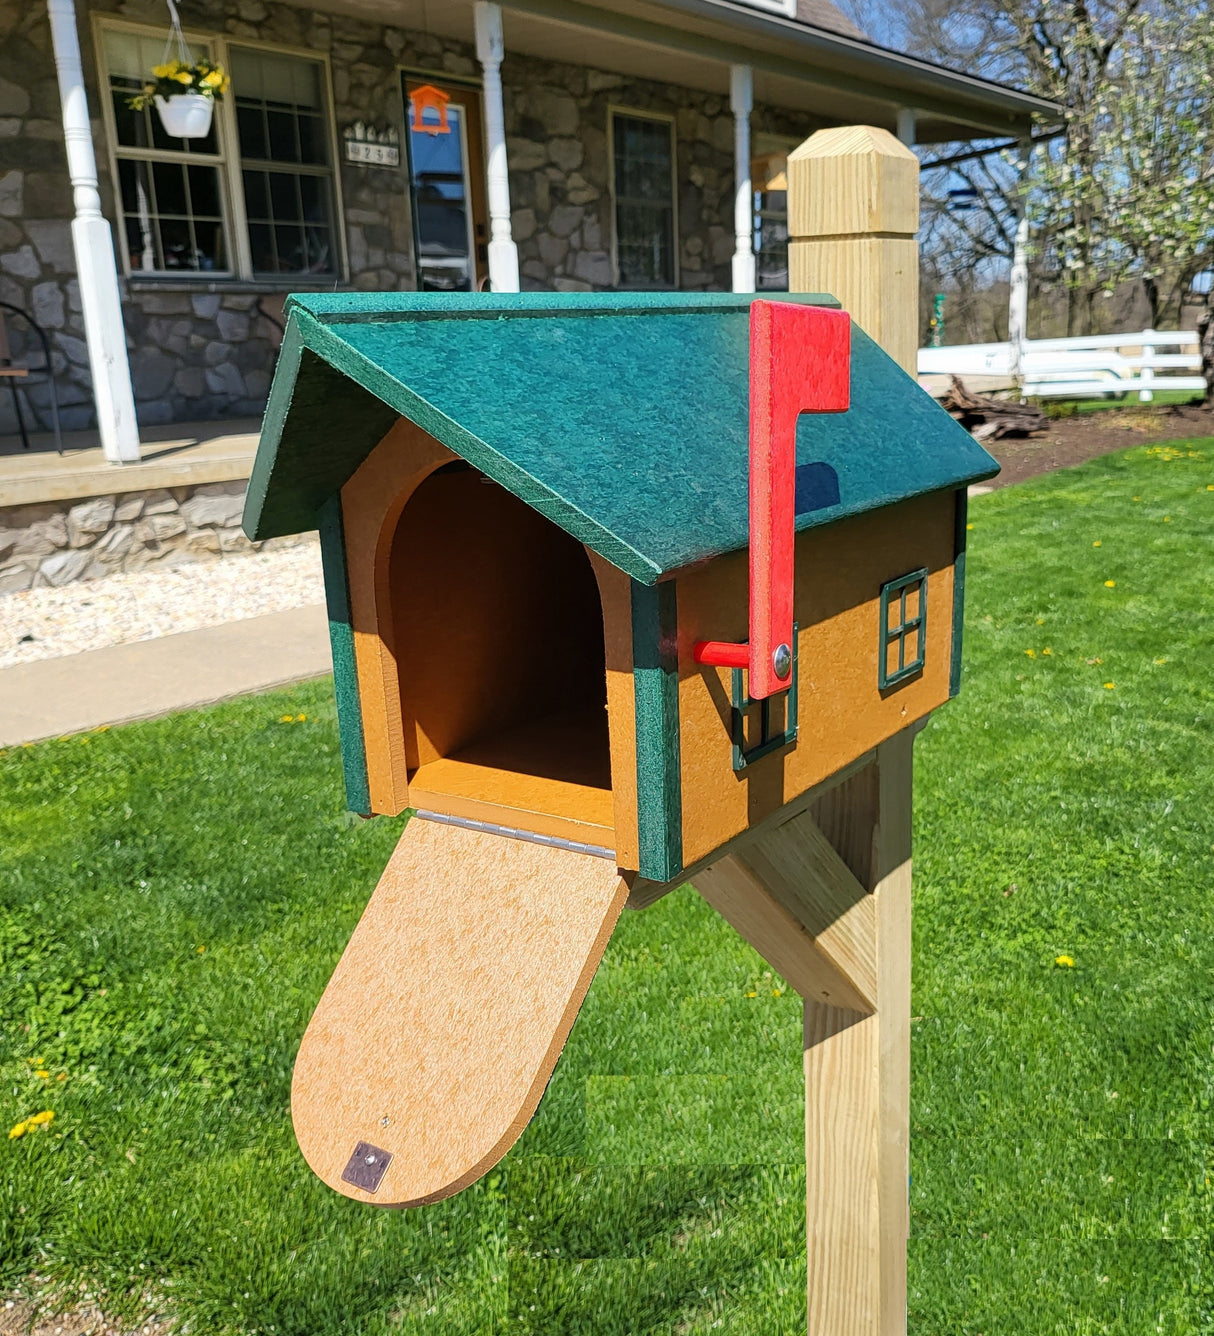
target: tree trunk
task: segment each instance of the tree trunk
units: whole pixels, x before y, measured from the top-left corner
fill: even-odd
[[[1152,277],[1143,277],[1142,284],[1149,311],[1149,316],[1147,328],[1154,329],[1159,328],[1160,306],[1160,296],[1157,281]]]

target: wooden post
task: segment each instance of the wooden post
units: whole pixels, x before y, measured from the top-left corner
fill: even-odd
[[[853,905],[831,931],[845,923],[854,929],[850,952],[871,962],[871,986],[861,989],[869,1006],[834,1005],[805,992],[804,1057],[806,1096],[808,1336],[904,1336],[906,1326],[910,1040],[912,728],[880,745],[875,763],[832,790],[812,808],[813,825],[867,893],[868,905]],[[913,376],[918,343],[918,160],[893,134],[869,126],[819,131],[790,155],[788,164],[791,290],[831,292],[865,331]],[[825,908],[836,898],[818,865],[807,872],[801,895]],[[826,931],[815,933],[815,952],[829,955],[853,982],[862,982]]]
[[[912,376],[916,371],[918,327],[918,161],[914,154],[885,129],[858,125],[818,131],[788,156],[788,191],[790,291],[825,292],[836,296],[854,320]]]

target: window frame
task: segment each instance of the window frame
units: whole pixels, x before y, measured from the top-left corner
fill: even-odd
[[[925,566],[883,583],[880,591],[878,685],[881,692],[896,686],[923,672],[926,660],[927,608],[929,570]],[[906,594],[914,587],[918,594],[918,606],[914,616],[908,620],[906,616]],[[916,653],[914,659],[908,660],[905,655],[907,634],[913,630],[916,635]],[[890,645],[898,643],[899,667],[891,674],[888,669]],[[898,626],[891,626],[890,615],[895,604],[900,612]]]
[[[679,291],[681,282],[678,195],[678,142],[676,117],[672,114],[613,103],[609,103],[607,109],[607,149],[611,210],[611,252],[613,288],[626,291]],[[615,159],[615,125],[617,115],[666,124],[670,136],[671,160],[672,281],[667,285],[661,286],[626,284],[621,281],[619,255],[618,198]]]
[[[135,287],[146,284],[158,287],[252,286],[259,290],[286,291],[349,282],[339,136],[337,132],[331,63],[327,52],[189,29],[184,35],[191,48],[202,47],[230,74],[232,48],[306,60],[321,66],[321,90],[326,141],[330,157],[328,173],[333,206],[334,270],[329,275],[254,273],[247,218],[234,93],[230,90],[216,106],[214,115],[219,155],[199,157],[197,162],[218,167],[229,265],[222,271],[132,270],[126,245],[119,247],[124,277]],[[122,219],[121,191],[118,167],[119,157],[136,156],[152,161],[178,160],[187,156],[169,151],[119,148],[110,92],[110,74],[106,61],[105,32],[118,31],[163,40],[163,29],[106,15],[94,15],[92,24],[115,218]]]

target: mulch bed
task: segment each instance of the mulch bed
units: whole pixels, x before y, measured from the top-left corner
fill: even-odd
[[[1003,471],[987,485],[995,489],[1053,470],[1079,465],[1092,458],[1141,443],[1214,436],[1214,411],[1199,406],[1139,405],[1123,409],[1110,409],[1049,421],[1045,430],[1034,436],[1005,438],[983,442],[985,448],[999,461]]]

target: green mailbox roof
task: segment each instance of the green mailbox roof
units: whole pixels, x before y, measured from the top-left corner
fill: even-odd
[[[244,530],[256,540],[316,528],[320,507],[347,481],[400,415],[409,418],[461,457],[642,583],[652,584],[669,572],[748,545],[749,294],[492,294],[350,293],[290,297],[286,331],[245,503]],[[853,325],[851,409],[842,415],[803,415],[798,426],[798,530],[818,526],[932,491],[960,487],[997,473],[997,463],[867,336]],[[760,294],[766,298],[838,306],[831,297]]]

